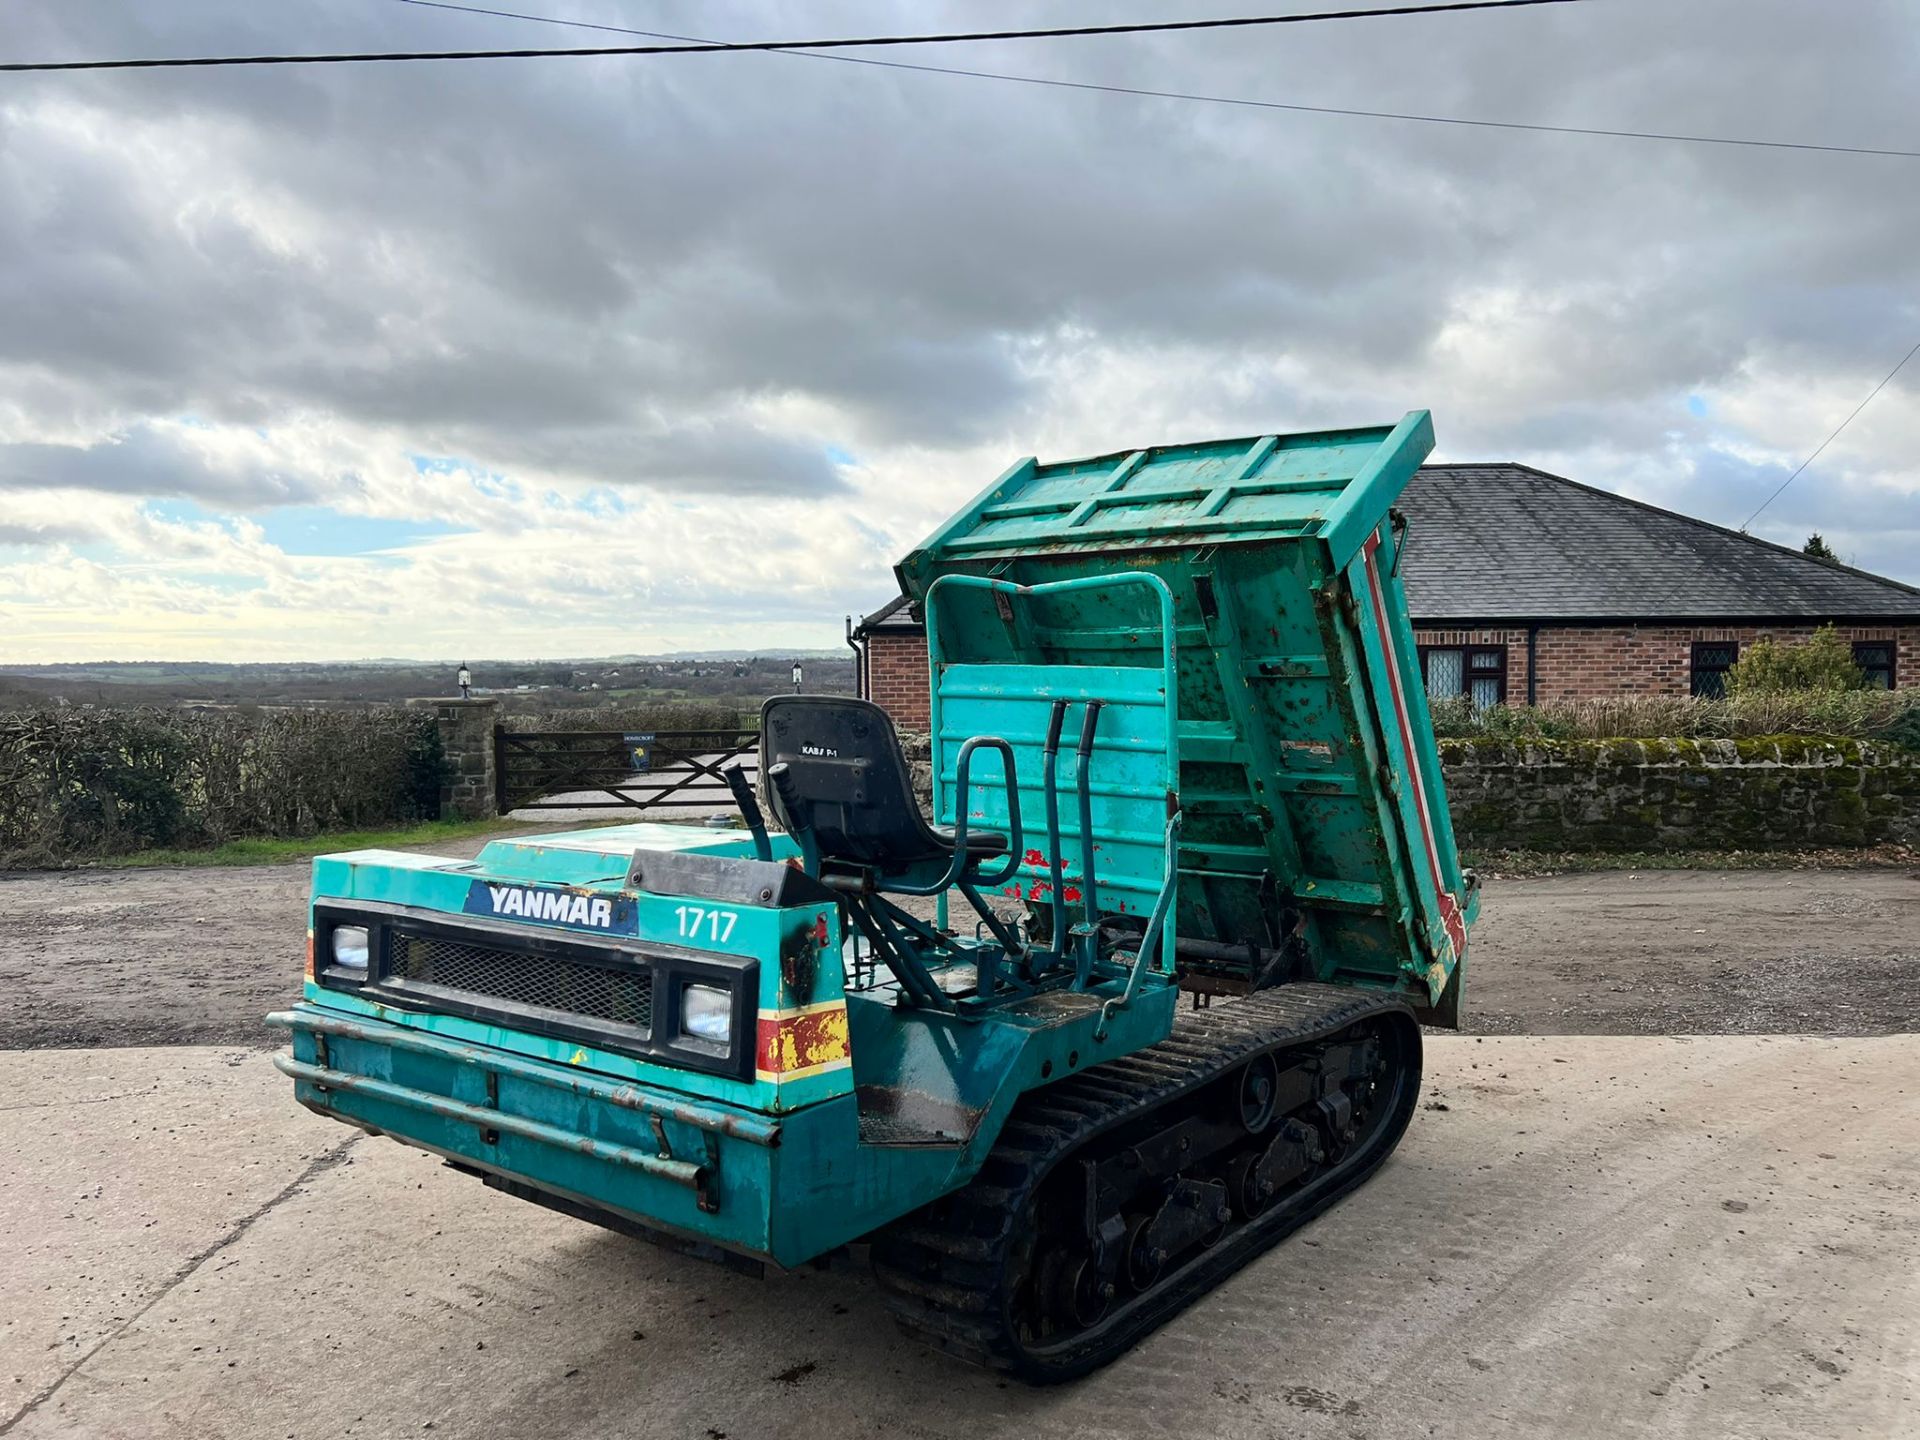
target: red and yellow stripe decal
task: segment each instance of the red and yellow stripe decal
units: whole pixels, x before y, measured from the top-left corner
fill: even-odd
[[[1399,734],[1418,816],[1427,865],[1438,902],[1442,930],[1456,963],[1465,959],[1467,933],[1459,898],[1446,888],[1438,855],[1424,775],[1414,741],[1393,629],[1385,603],[1377,555],[1380,539],[1378,532],[1369,537],[1362,549],[1364,568],[1377,630],[1381,640]]]
[[[761,1010],[757,1018],[756,1075],[760,1081],[784,1081],[850,1067],[851,1059],[847,1011],[844,1000],[838,999],[793,1009]]]

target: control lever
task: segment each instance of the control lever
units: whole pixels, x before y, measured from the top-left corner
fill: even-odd
[[[810,806],[799,793],[788,762],[780,761],[768,768],[766,775],[789,821],[792,838],[800,845],[804,873],[818,879],[820,871],[819,845],[811,822]]]
[[[772,861],[772,847],[765,823],[752,787],[746,776],[744,766],[736,765],[723,771],[723,777],[753,839],[756,857],[759,861]]]

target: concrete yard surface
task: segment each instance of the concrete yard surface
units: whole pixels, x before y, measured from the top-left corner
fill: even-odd
[[[1401,1150],[1372,1182],[1103,1372],[1070,1387],[1034,1392],[931,1354],[896,1333],[862,1267],[750,1280],[490,1193],[426,1155],[306,1114],[262,1053],[199,1047],[0,1054],[5,1144],[0,1146],[0,1434],[23,1437],[622,1436],[690,1437],[1292,1436],[1899,1436],[1920,1423],[1920,1036],[1873,1038],[1446,1037],[1429,1043],[1429,1091]]]

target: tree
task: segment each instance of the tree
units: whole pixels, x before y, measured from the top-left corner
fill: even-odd
[[[1813,532],[1803,547],[1803,553],[1813,558],[1830,563],[1839,563],[1839,556],[1828,546],[1819,532]]]
[[[1796,645],[1763,639],[1745,648],[1727,674],[1728,694],[1743,694],[1816,691],[1831,692],[1864,688],[1865,680],[1848,644],[1831,623],[1819,627],[1809,639]]]

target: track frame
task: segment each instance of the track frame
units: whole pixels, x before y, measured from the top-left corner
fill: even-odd
[[[876,1276],[896,1316],[909,1332],[947,1352],[1033,1383],[1068,1381],[1107,1363],[1367,1179],[1392,1152],[1416,1108],[1420,1079],[1420,1030],[1408,1005],[1384,993],[1303,982],[1183,1015],[1168,1041],[1025,1096],[973,1182],[882,1232],[871,1251]]]

